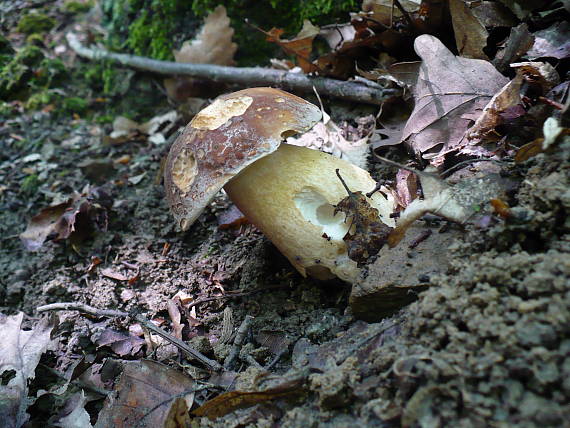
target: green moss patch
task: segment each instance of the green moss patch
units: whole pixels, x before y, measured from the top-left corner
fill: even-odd
[[[54,27],[56,23],[54,19],[44,14],[40,13],[30,13],[30,14],[23,16],[20,20],[17,27],[17,31],[27,34],[40,33],[49,31]]]

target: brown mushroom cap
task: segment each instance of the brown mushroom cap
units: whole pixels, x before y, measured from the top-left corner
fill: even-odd
[[[322,113],[318,107],[296,96],[277,89],[263,87],[246,89],[219,97],[210,105],[198,113],[187,126],[171,147],[166,163],[165,172],[166,195],[172,211],[182,230],[187,230],[222,187],[242,170],[257,160],[277,150],[284,138],[290,133],[306,131],[319,121]]]

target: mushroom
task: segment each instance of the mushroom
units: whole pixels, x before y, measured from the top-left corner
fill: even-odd
[[[368,172],[334,156],[304,147],[282,144],[283,140],[294,133],[304,133],[320,120],[322,114],[318,107],[294,95],[272,88],[250,88],[219,97],[194,117],[174,143],[167,158],[165,170],[165,185],[168,202],[180,228],[187,230],[222,187],[245,216],[265,234],[303,276],[309,275],[319,279],[339,278],[352,283],[357,278],[360,271],[355,262],[349,259],[343,238],[351,226],[343,213],[335,213],[334,205],[348,195],[335,172],[337,168],[351,190],[366,192],[373,190],[376,184]],[[393,227],[393,220],[389,217],[394,204],[377,191],[367,200],[379,213],[382,221]]]

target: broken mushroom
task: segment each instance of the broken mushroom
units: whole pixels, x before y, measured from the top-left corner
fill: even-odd
[[[351,191],[371,192],[376,184],[368,172],[334,156],[314,150],[281,143],[289,135],[306,131],[321,119],[321,110],[307,101],[283,91],[271,88],[250,88],[219,97],[210,105],[197,114],[174,143],[168,155],[165,171],[166,194],[172,211],[182,230],[187,230],[222,187],[236,205],[276,246],[302,275],[310,275],[319,279],[340,278],[351,283],[357,278],[360,271],[355,262],[349,259],[343,238],[351,226],[343,213],[335,213],[335,205],[348,195],[335,172],[337,168]],[[394,204],[377,191],[367,201],[379,211],[381,221],[393,227],[393,220],[389,217]]]

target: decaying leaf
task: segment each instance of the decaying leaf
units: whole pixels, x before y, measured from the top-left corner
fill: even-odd
[[[472,115],[480,111],[499,90],[507,83],[508,79],[499,73],[491,63],[483,60],[462,58],[454,55],[435,37],[428,35],[422,35],[415,40],[415,50],[422,59],[419,75],[414,90],[415,107],[403,132],[403,139],[407,141],[412,149],[426,159],[441,158],[445,154],[459,145],[472,122]]]
[[[238,46],[232,40],[234,32],[224,6],[218,5],[214,10],[205,20],[202,28],[194,40],[184,42],[180,50],[174,52],[176,62],[185,63],[225,65],[230,66],[234,64],[234,56]],[[210,86],[201,80],[183,77],[167,78],[164,82],[169,97],[180,102],[189,97],[194,97],[205,95]],[[206,85],[206,90],[202,91],[200,87]]]
[[[79,398],[76,402],[74,407],[70,413],[62,417],[56,422],[56,426],[63,428],[93,428],[90,420],[90,416],[85,408],[86,400],[85,396],[83,391],[78,392]]]
[[[101,332],[99,337],[95,340],[95,344],[99,347],[108,346],[119,356],[126,356],[128,355],[133,356],[137,354],[145,343],[145,340],[135,336],[124,334],[110,329],[106,329]]]
[[[186,408],[191,408],[194,398],[192,390],[194,383],[192,379],[179,371],[154,361],[147,360],[123,362],[123,370],[114,388],[114,393],[108,396],[100,413],[95,428],[131,428],[137,426],[143,428],[171,427],[173,415],[171,411],[172,406],[176,407],[176,414],[180,413],[180,404],[175,400],[182,395],[186,403]]]
[[[545,122],[543,126],[543,134],[544,136],[522,146],[517,152],[515,158],[515,162],[521,163],[547,150],[557,142],[560,137],[570,135],[570,128],[562,128],[555,117],[550,117]]]
[[[425,199],[416,199],[402,212],[396,226],[388,238],[389,247],[394,247],[402,240],[408,228],[412,225],[414,221],[429,213],[440,216],[454,222],[463,223],[476,213],[485,211],[489,205],[490,199],[503,197],[505,190],[512,183],[495,173],[485,173],[461,180],[452,186],[437,176],[435,168],[429,167],[420,174],[420,180]]]
[[[31,330],[22,330],[23,313],[11,316],[0,314],[0,341],[1,345],[0,360],[0,374],[3,380],[0,386],[0,415],[3,427],[10,428],[21,428],[30,416],[26,413],[27,407],[35,401],[28,395],[28,382],[35,377],[35,371],[42,355],[46,351],[55,349],[55,340],[51,340],[51,334],[57,323],[57,317],[42,318]]]
[[[367,17],[381,23],[386,26],[393,26],[395,20],[403,17],[402,13],[399,8],[396,7],[393,0],[364,0],[362,4],[362,9],[367,15]],[[417,12],[420,7],[420,1],[404,0],[400,0],[401,6],[409,13]]]
[[[363,169],[367,169],[367,158],[369,151],[369,140],[370,134],[360,138],[357,134],[352,141],[343,136],[343,129],[337,125],[331,120],[330,116],[323,111],[323,120],[317,123],[312,129],[298,137],[289,137],[286,142],[291,145],[304,146],[331,154],[347,161]],[[369,127],[372,131],[375,119],[371,116],[366,118],[362,118],[363,128],[367,129]]]
[[[314,39],[319,33],[319,28],[311,24],[310,20],[305,20],[301,31],[292,39],[280,39],[285,30],[273,28],[267,32],[264,32],[268,41],[278,44],[286,53],[295,57],[297,61],[297,63],[306,74],[317,70],[317,67],[311,62],[310,57],[312,49],[312,44]]]
[[[144,123],[140,124],[125,117],[119,116],[113,121],[113,130],[110,135],[108,141],[112,144],[117,144],[134,139],[137,133],[147,135],[149,141],[155,144],[163,144],[166,140],[166,136],[173,130],[178,118],[177,111],[173,110],[164,114],[155,117]]]
[[[562,59],[570,57],[570,25],[567,20],[553,24],[551,27],[538,31],[533,34],[534,38],[534,43],[532,47],[527,53],[528,58],[532,60],[544,57],[550,57],[560,59]]]
[[[484,108],[482,113],[477,119],[475,123],[466,133],[466,138],[461,145],[465,146],[478,144],[482,141],[498,141],[502,136],[497,130],[498,126],[525,115],[529,105],[536,102],[537,98],[545,94],[559,82],[559,76],[550,64],[538,62],[511,63],[517,74],[514,79],[507,83],[500,91],[495,94]],[[523,98],[521,91],[523,84],[525,88],[532,88],[532,99],[528,97]]]
[[[207,402],[191,413],[194,415],[202,417],[203,416],[207,417],[212,420],[225,415],[236,410],[253,406],[257,404],[272,400],[297,396],[305,392],[304,383],[304,378],[293,380],[263,391],[246,392],[238,391],[233,391],[222,394]]]
[[[218,227],[223,230],[225,229],[238,228],[243,225],[248,223],[248,221],[244,214],[234,205],[232,205],[227,209],[223,211],[219,214],[217,216]]]
[[[112,204],[109,195],[100,188],[95,187],[82,195],[76,194],[64,203],[45,208],[38,214],[31,219],[25,231],[19,235],[25,248],[29,251],[36,251],[40,248],[49,237],[56,241],[60,240],[69,239],[72,244],[78,243],[85,239],[95,229],[106,231],[108,222],[107,211]]]
[[[380,219],[378,210],[369,205],[364,194],[360,191],[352,192],[348,187],[340,175],[339,170],[335,170],[338,176],[349,195],[336,204],[334,214],[341,212],[345,213],[346,217],[345,221],[350,222],[351,226],[343,239],[347,246],[348,257],[352,260],[356,261],[360,268],[371,260],[387,242],[388,237],[393,228],[383,223]]]
[[[410,171],[409,170],[399,169],[396,175],[396,200],[399,206],[403,209],[407,207],[410,203],[418,197],[419,184],[417,175]]]
[[[456,45],[460,56],[468,58],[488,59],[483,50],[487,43],[488,33],[485,27],[475,15],[468,4],[462,0],[450,0],[449,6],[455,35]]]

